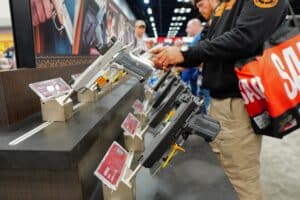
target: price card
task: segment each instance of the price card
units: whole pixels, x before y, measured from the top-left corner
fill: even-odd
[[[126,167],[126,161],[128,156],[128,152],[120,145],[116,142],[113,142],[109,149],[100,163],[94,173],[96,177],[97,177],[106,185],[111,189],[115,191],[116,190],[121,179],[123,175],[124,168]]]
[[[152,90],[151,86],[150,86],[147,84],[145,84],[144,87],[145,92],[151,92]]]
[[[137,99],[134,103],[132,107],[134,110],[134,114],[143,114],[144,112],[144,107],[143,103],[139,100]]]
[[[131,134],[129,135],[134,136],[136,132],[136,131],[140,125],[140,122],[139,121],[133,114],[129,113],[123,122],[121,126],[121,127],[125,132],[125,134]]]
[[[71,87],[61,78],[55,78],[57,79],[52,79],[44,81],[33,83],[29,84],[29,87],[40,97],[42,101],[46,101],[53,98],[66,94],[71,90]]]

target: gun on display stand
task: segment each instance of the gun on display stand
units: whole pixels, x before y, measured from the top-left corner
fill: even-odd
[[[133,179],[141,168],[142,167],[148,168],[152,168],[156,163],[160,163],[160,161],[163,161],[162,168],[165,168],[177,152],[178,151],[184,151],[182,146],[191,134],[195,134],[202,137],[207,141],[212,141],[217,135],[220,129],[220,123],[208,116],[200,113],[198,113],[200,107],[198,98],[193,97],[191,93],[187,89],[176,98],[174,105],[176,109],[175,113],[168,123],[152,141],[138,160],[139,164],[128,179],[129,183]]]
[[[166,80],[169,75],[170,75],[171,71],[169,71],[163,74],[163,75],[153,87],[153,89],[152,87],[153,91],[156,91],[154,92],[158,91],[158,90],[161,86]]]
[[[104,70],[107,66],[111,66],[114,63],[117,68],[125,71],[139,79],[142,82],[150,76],[154,70],[152,62],[134,55],[130,52],[132,48],[131,45],[125,45],[120,41],[112,38],[108,46],[103,46],[102,53],[104,53],[103,55],[98,57],[81,75],[77,78],[72,86],[72,90],[67,94],[64,100],[65,101],[75,92],[83,92],[85,89],[90,88],[94,85],[99,77],[104,75]]]

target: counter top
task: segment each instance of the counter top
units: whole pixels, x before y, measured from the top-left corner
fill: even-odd
[[[18,144],[13,146],[8,144],[13,140],[19,137],[27,132],[43,123],[38,115],[30,118],[14,127],[6,128],[0,128],[0,168],[30,168],[65,169],[74,168],[81,157],[93,143],[97,137],[101,134],[101,127],[110,122],[112,113],[117,111],[122,106],[127,106],[128,100],[138,93],[141,93],[141,86],[136,79],[130,79],[115,87],[112,92],[102,98],[95,103],[85,104],[80,107],[75,113],[73,117],[66,122],[55,122],[35,134],[29,138]]]

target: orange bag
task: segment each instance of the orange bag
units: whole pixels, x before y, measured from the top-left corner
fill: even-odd
[[[238,77],[241,94],[243,98],[255,132],[259,134],[280,138],[299,128],[300,120],[300,37],[299,30],[295,28],[287,32],[293,36],[286,40],[286,33],[283,42],[281,33],[281,43],[264,50],[263,55],[240,67],[236,67],[235,70]]]

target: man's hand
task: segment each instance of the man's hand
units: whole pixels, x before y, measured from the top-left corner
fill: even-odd
[[[153,58],[151,60],[154,64],[156,68],[162,69],[166,70],[174,65],[181,63],[184,61],[184,58],[181,52],[180,53],[180,48],[176,47],[158,47],[160,48],[155,48],[149,51],[154,55]]]
[[[31,0],[32,20],[33,26],[36,26],[40,24],[41,23],[43,23],[52,17],[52,14],[55,9],[60,25],[61,24],[63,24],[63,14],[61,2],[58,0]]]

